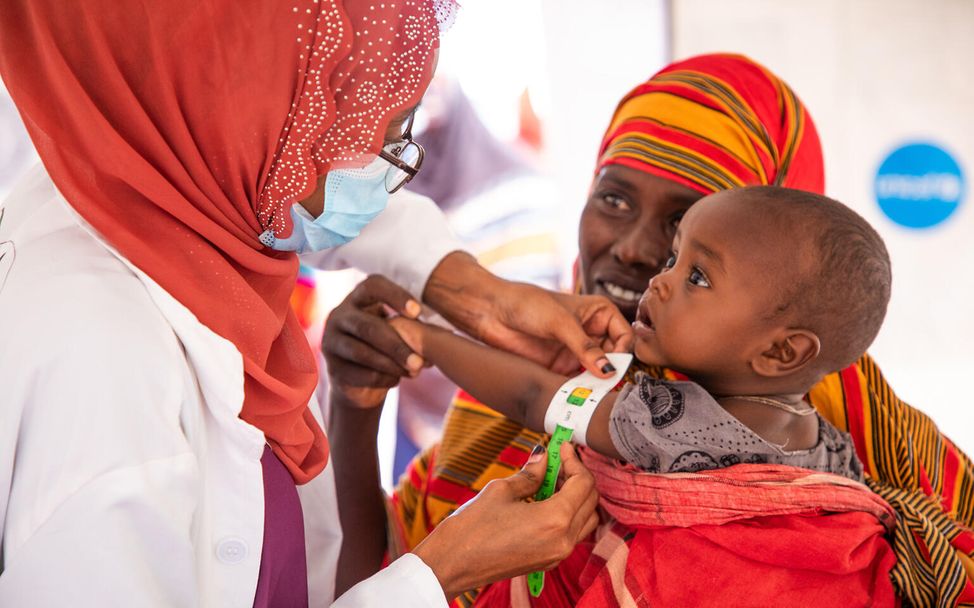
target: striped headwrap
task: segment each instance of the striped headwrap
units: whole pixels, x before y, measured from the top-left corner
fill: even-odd
[[[741,55],[712,54],[698,56],[669,65],[625,96],[618,105],[602,141],[596,171],[608,165],[619,164],[675,181],[705,194],[747,185],[778,185],[824,194],[824,173],[821,146],[816,129],[804,106],[787,84],[762,66]]]
[[[773,184],[823,193],[824,185],[821,145],[809,114],[786,84],[757,63],[738,55],[703,55],[670,65],[628,94],[618,106],[603,141],[596,170],[615,163],[673,180],[703,193],[744,185]],[[974,607],[974,464],[922,413],[896,396],[868,354],[853,365],[825,377],[807,397],[825,419],[852,436],[869,488],[896,510],[897,525],[890,539],[897,561],[890,574],[898,595],[910,606]],[[392,502],[396,517],[392,525],[404,550],[415,547],[438,523],[480,491],[489,481],[511,475],[525,463],[534,444],[545,437],[516,424],[460,392],[448,413],[442,441],[414,459],[400,483]],[[638,365],[633,367],[659,377],[676,378],[672,371]],[[467,607],[476,601],[479,590],[462,594],[454,604]]]

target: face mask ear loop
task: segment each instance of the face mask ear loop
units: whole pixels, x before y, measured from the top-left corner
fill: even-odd
[[[271,229],[268,229],[259,235],[258,239],[264,246],[269,248],[273,248],[277,240]]]
[[[274,233],[273,228],[269,227],[274,225],[274,221],[277,211],[273,211],[266,224],[268,226],[263,232],[258,235],[259,242],[266,247],[274,249],[278,239]]]
[[[274,248],[278,240],[276,236],[271,228],[267,228],[258,236],[258,240],[266,247],[270,248]],[[303,212],[309,221],[313,221],[314,219],[298,202],[291,206],[297,205],[299,213]],[[298,230],[293,213],[292,209],[292,235],[294,230]]]

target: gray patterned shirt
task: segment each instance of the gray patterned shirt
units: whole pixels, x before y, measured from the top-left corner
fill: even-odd
[[[610,420],[610,433],[613,444],[626,461],[649,472],[662,473],[689,472],[726,467],[741,463],[762,463],[786,465],[836,474],[861,482],[863,478],[862,466],[855,453],[852,439],[815,413],[819,423],[819,441],[810,449],[787,451],[759,436],[721,407],[711,395],[696,383],[658,380],[639,372],[634,383],[625,384],[615,403]]]

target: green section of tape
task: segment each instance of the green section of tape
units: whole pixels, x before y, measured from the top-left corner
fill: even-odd
[[[542,484],[535,496],[535,501],[545,500],[553,495],[561,465],[560,450],[561,444],[572,439],[573,430],[558,425],[551,437],[547,451],[548,455],[547,466]],[[527,580],[530,593],[533,597],[539,597],[543,589],[544,583],[544,571],[528,573]]]
[[[585,398],[573,394],[568,396],[567,402],[573,405],[580,406],[584,405],[585,401]]]
[[[529,573],[527,579],[528,586],[531,596],[536,598],[540,596],[543,590],[544,582],[544,571],[538,571]]]
[[[547,450],[547,467],[542,484],[535,496],[535,500],[539,501],[547,499],[553,495],[557,479],[561,464],[560,451],[560,445],[566,441],[570,441],[573,434],[573,430],[558,425],[551,437]]]

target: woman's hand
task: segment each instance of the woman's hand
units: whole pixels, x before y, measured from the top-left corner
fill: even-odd
[[[458,328],[483,342],[518,354],[562,373],[573,371],[579,362],[599,377],[607,377],[612,370],[604,351],[626,351],[632,346],[632,331],[629,323],[609,300],[603,297],[556,294],[531,285],[503,280],[481,267],[472,256],[463,252],[454,252],[445,257],[433,272],[424,290],[424,300]]]
[[[403,376],[415,376],[424,366],[424,360],[402,341],[386,320],[392,310],[408,318],[416,318],[420,312],[420,305],[403,289],[382,276],[372,275],[362,281],[328,317],[322,341],[322,350],[326,360],[330,379],[330,389],[345,398],[337,401],[363,408],[379,407],[382,403],[388,389],[396,385]]]
[[[590,339],[601,340],[598,344],[604,352],[630,352],[634,338],[631,325],[612,302],[602,296],[546,292],[558,302],[563,308],[571,313]],[[570,375],[576,372],[580,358],[577,354],[577,349],[572,349],[566,341],[555,345],[556,349],[554,358],[548,367],[554,371]]]
[[[599,522],[595,510],[598,500],[593,477],[579,460],[571,444],[565,443],[561,447],[563,485],[552,497],[542,502],[526,502],[540,487],[546,468],[546,452],[534,453],[522,470],[514,476],[492,481],[471,501],[441,523],[414,551],[435,573],[449,601],[461,592],[529,572],[553,567],[569,555],[577,544],[593,532]]]

